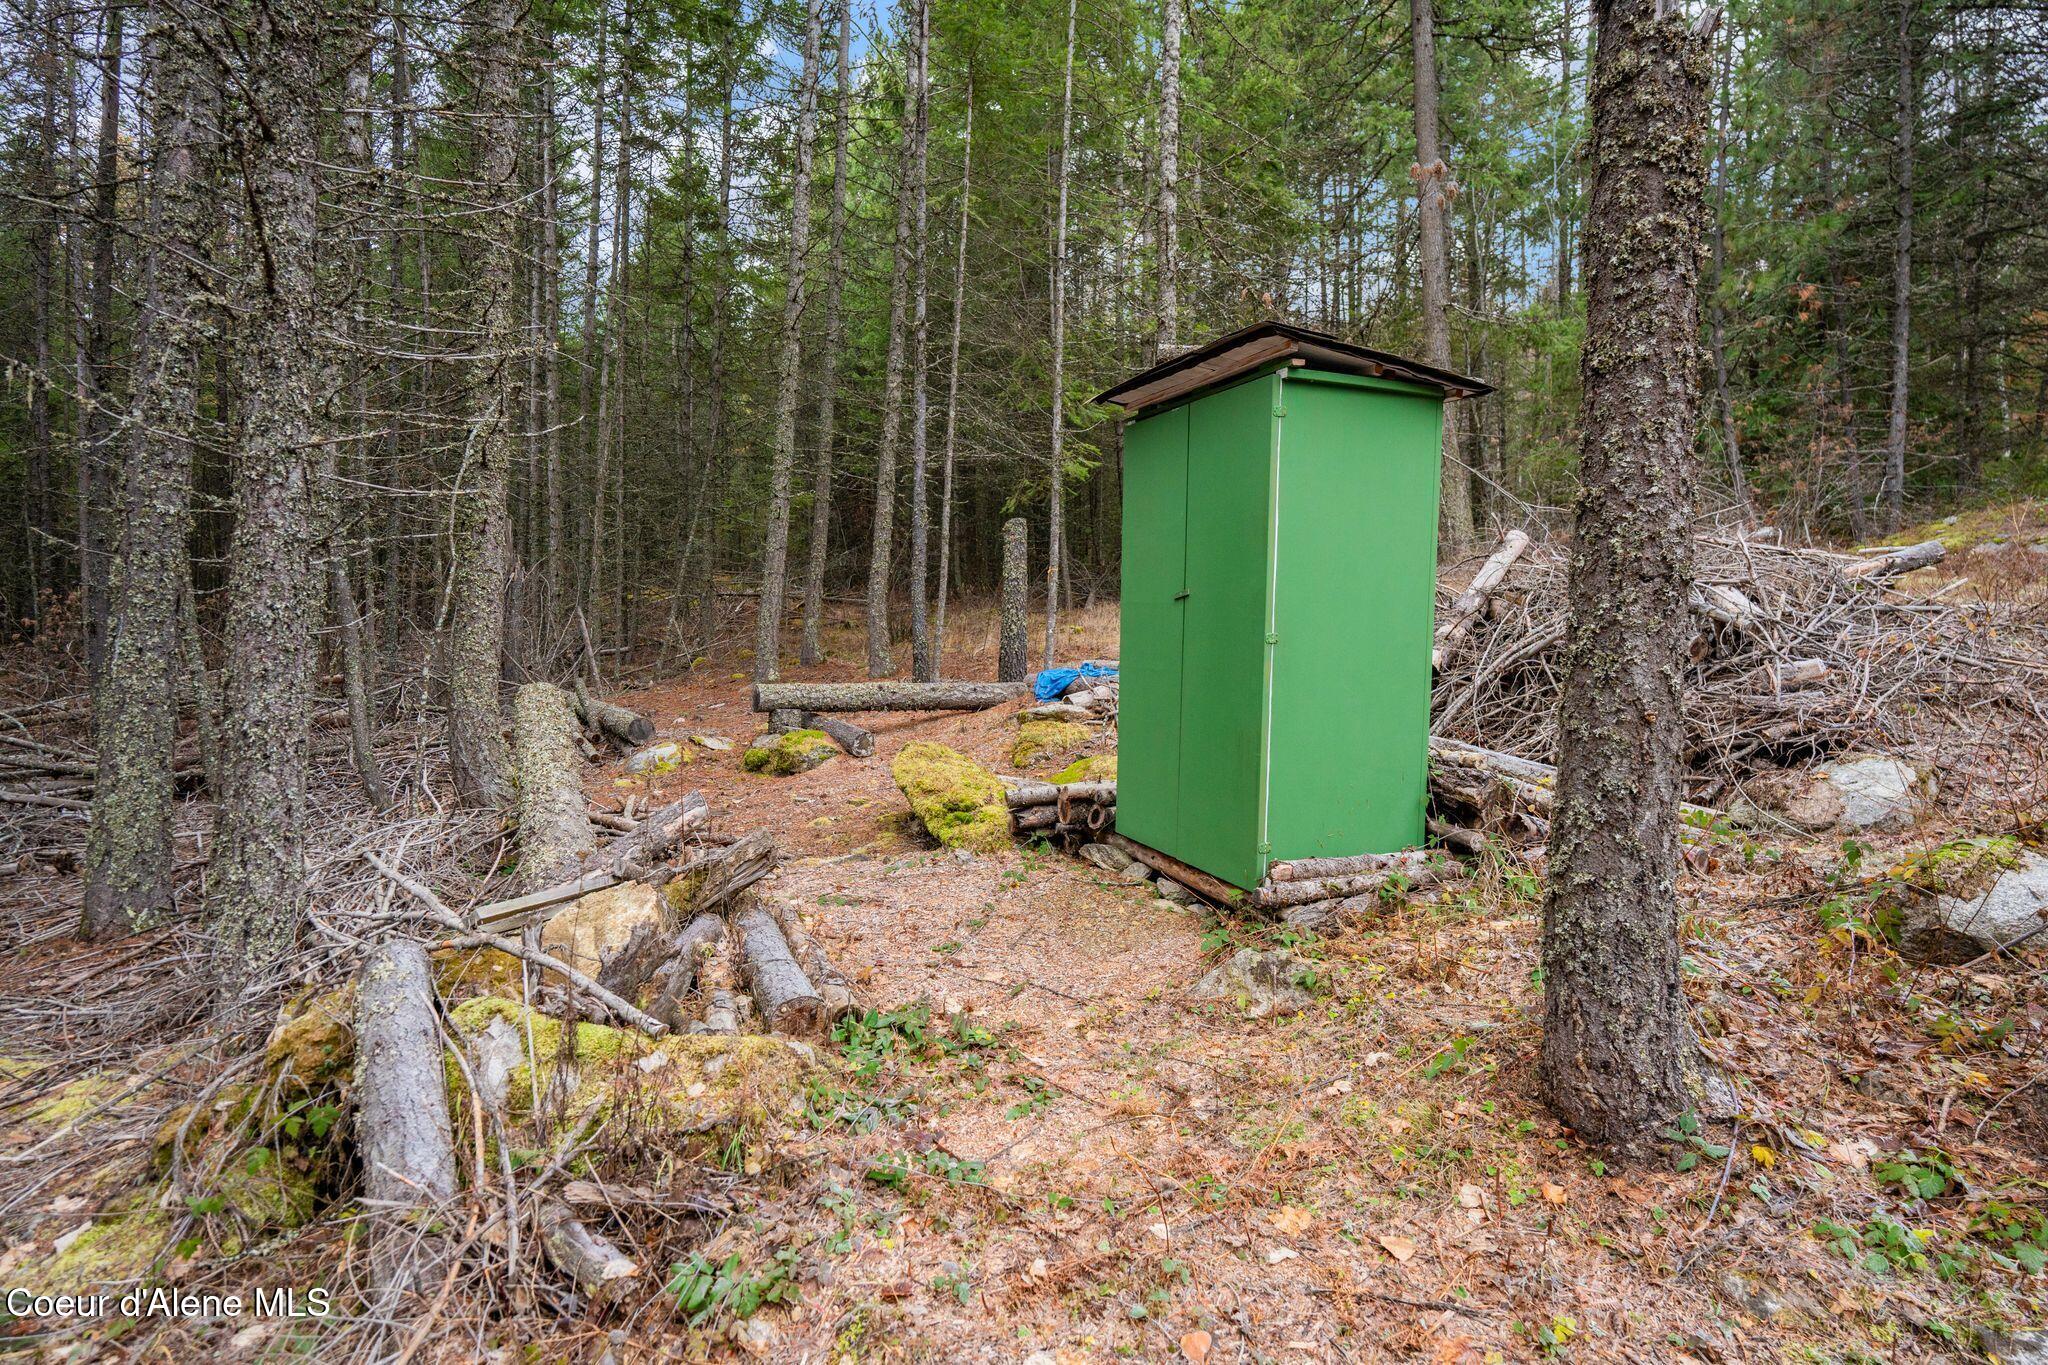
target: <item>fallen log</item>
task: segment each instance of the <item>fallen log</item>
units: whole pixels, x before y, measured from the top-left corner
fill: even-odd
[[[568,695],[550,683],[530,683],[517,690],[514,705],[513,753],[520,849],[518,881],[524,891],[533,891],[577,876],[581,861],[597,841],[577,771],[576,726]]]
[[[1412,867],[1391,867],[1376,873],[1279,882],[1260,887],[1253,894],[1251,903],[1254,909],[1272,910],[1324,900],[1341,900],[1380,893],[1390,885],[1406,889],[1433,884],[1439,878],[1437,868],[1426,865]]]
[[[849,683],[760,683],[753,686],[751,706],[755,712],[771,712],[783,709],[816,712],[983,710],[1025,695],[1025,683],[945,681],[930,683],[887,680]]]
[[[691,1026],[689,1031],[693,1033],[720,1035],[731,1035],[739,1032],[739,1010],[733,995],[727,990],[714,990],[711,995],[703,1020]]]
[[[780,857],[773,836],[766,831],[755,831],[734,843],[692,860],[676,873],[675,880],[685,883],[679,892],[671,894],[671,904],[676,904],[678,914],[699,914],[716,908],[773,872]]]
[[[1059,798],[1059,787],[1052,783],[1028,779],[1003,777],[1006,803],[1014,810],[1028,807],[1054,804]]]
[[[1013,809],[1013,828],[1019,832],[1049,827],[1059,823],[1059,813],[1055,805],[1046,804]]]
[[[592,1303],[609,1304],[636,1286],[640,1266],[605,1238],[579,1221],[565,1204],[546,1200],[538,1211],[542,1246],[549,1261],[575,1284],[579,1292]]]
[[[393,936],[379,943],[364,966],[359,982],[356,1024],[356,1118],[368,1209],[399,1216],[381,1221],[371,1246],[372,1277],[387,1303],[440,1281],[447,1247],[424,1223],[433,1208],[454,1198],[458,1179],[432,970],[426,950],[415,940]]]
[[[587,895],[633,879],[664,884],[676,871],[660,864],[683,840],[709,822],[709,806],[701,793],[693,792],[655,811],[593,859],[591,868],[573,877],[517,896],[478,907],[473,915],[479,926],[499,930],[516,928],[547,918],[546,912]]]
[[[850,983],[802,923],[801,914],[795,907],[778,900],[772,903],[772,911],[795,958],[810,979],[823,1003],[825,1024],[828,1029],[842,1018],[859,1011],[860,1005]]]
[[[839,718],[810,711],[800,712],[798,728],[823,731],[849,755],[855,757],[869,757],[875,752],[875,739],[870,731]]]
[[[1221,905],[1240,904],[1245,898],[1245,892],[1208,874],[1117,833],[1111,832],[1103,836],[1102,841],[1120,849],[1161,874]]]
[[[1889,579],[1942,561],[1947,553],[1944,545],[1937,539],[1906,547],[1890,548],[1867,552],[1865,558],[1843,565],[1841,572],[1845,578],[1877,581]]]
[[[1451,651],[1468,632],[1508,570],[1530,544],[1530,537],[1520,529],[1512,529],[1504,536],[1499,547],[1482,565],[1465,590],[1454,601],[1446,620],[1436,629],[1432,651],[1432,670],[1440,669]]]
[[[682,1000],[695,986],[703,962],[716,948],[725,935],[725,926],[721,918],[712,912],[696,916],[669,941],[670,955],[654,977],[659,986],[649,1012],[672,1027],[684,1027],[678,1012]]]
[[[620,748],[637,748],[650,742],[655,736],[655,724],[648,718],[616,704],[591,697],[582,680],[578,679],[574,685],[574,704],[576,717],[584,726],[610,740]]]
[[[1429,865],[1429,855],[1424,850],[1406,850],[1387,854],[1365,854],[1337,857],[1311,858],[1277,861],[1269,864],[1266,878],[1272,882],[1307,881],[1378,873],[1392,870],[1415,871]]]
[[[733,915],[732,924],[740,943],[744,977],[762,1020],[770,1031],[808,1038],[822,1037],[826,1030],[824,1002],[806,973],[797,962],[774,915],[752,899]]]

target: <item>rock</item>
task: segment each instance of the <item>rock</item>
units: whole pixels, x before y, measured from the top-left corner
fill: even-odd
[[[1341,921],[1336,902],[1326,900],[1287,908],[1281,916],[1283,924],[1298,932],[1320,934],[1334,933],[1340,926]]]
[[[1760,1321],[1769,1322],[1796,1306],[1775,1287],[1760,1280],[1731,1272],[1723,1275],[1718,1282],[1722,1295],[1741,1310]]]
[[[1160,897],[1177,905],[1187,906],[1197,903],[1198,897],[1187,888],[1168,878],[1161,876],[1156,879],[1155,888]]]
[[[1154,875],[1153,869],[1142,863],[1133,861],[1116,874],[1124,882],[1135,885],[1142,884],[1150,880]]]
[[[1298,983],[1313,972],[1313,964],[1291,953],[1277,950],[1259,951],[1244,947],[1203,977],[1191,991],[1191,998],[1198,1001],[1233,1001],[1251,1017],[1261,1018],[1280,1013],[1295,1013],[1312,1007],[1315,998]]]
[[[663,921],[660,898],[655,889],[643,883],[630,882],[585,895],[552,917],[542,928],[541,943],[543,950],[591,976],[597,975],[606,962],[630,941],[636,929],[646,926],[658,933]]]
[[[1978,1345],[1985,1354],[2004,1365],[2048,1365],[2048,1328],[2036,1327],[2002,1331],[1990,1329],[1979,1332]]]
[[[822,731],[811,729],[799,729],[762,736],[742,756],[743,771],[780,776],[789,776],[816,768],[838,754],[837,746]]]
[[[1129,854],[1114,846],[1097,843],[1083,845],[1078,852],[1079,857],[1104,871],[1112,874],[1121,872],[1135,861]]]
[[[630,755],[627,761],[627,771],[636,774],[659,773],[671,771],[694,760],[679,742],[669,741],[642,748]]]
[[[891,762],[892,776],[929,834],[946,847],[974,852],[993,852],[1012,845],[1010,816],[1003,786],[995,775],[955,749],[929,741],[906,745]]]
[[[1087,726],[1071,720],[1026,720],[1021,725],[1011,753],[1012,762],[1019,768],[1025,768],[1042,758],[1069,753],[1089,743],[1094,736]]]
[[[1897,832],[1911,827],[1926,811],[1937,789],[1932,771],[1895,757],[1855,753],[1830,762],[1808,772],[1783,771],[1764,775],[1748,783],[1743,797],[1730,804],[1730,816],[1741,823],[1758,824],[1780,821],[1807,832]]]
[[[294,1090],[315,1093],[346,1081],[353,1069],[355,1057],[354,1019],[357,1001],[353,983],[307,999],[300,1008],[280,1019],[266,1042],[266,1067],[272,1075],[278,1076]]]
[[[698,735],[694,734],[689,737],[691,742],[709,751],[718,752],[728,751],[734,747],[733,741],[724,737],[707,735]]]
[[[1998,838],[1954,843],[1909,861],[1905,879],[1933,896],[1917,896],[1903,907],[1899,933],[1901,954],[1915,962],[1956,966],[2020,940],[2048,920],[2048,857],[2020,848],[2009,839]],[[2048,933],[2027,940],[2022,950],[2048,948]]]

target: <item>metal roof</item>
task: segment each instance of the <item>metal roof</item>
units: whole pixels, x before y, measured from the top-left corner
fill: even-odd
[[[1479,380],[1387,352],[1361,346],[1321,332],[1278,321],[1265,321],[1230,333],[1168,359],[1101,393],[1094,402],[1123,406],[1127,416],[1279,361],[1290,361],[1322,370],[1407,381],[1436,389],[1448,399],[1485,395],[1494,388]]]

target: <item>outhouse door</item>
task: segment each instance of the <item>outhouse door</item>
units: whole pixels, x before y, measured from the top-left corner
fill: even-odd
[[[1254,887],[1264,872],[1264,775],[1274,416],[1280,381],[1264,374],[1149,417],[1127,430],[1119,753],[1119,828],[1130,837],[1239,886]]]

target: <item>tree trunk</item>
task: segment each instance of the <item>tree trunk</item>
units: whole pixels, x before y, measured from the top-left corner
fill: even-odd
[[[1043,664],[1047,668],[1054,664],[1064,541],[1064,426],[1065,296],[1068,232],[1068,210],[1072,153],[1073,73],[1076,39],[1077,0],[1069,0],[1068,10],[1060,143],[1057,163],[1055,240],[1050,272],[1051,370],[1046,617]]]
[[[119,201],[119,118],[125,38],[123,5],[109,5],[104,14],[100,63],[102,88],[96,144],[90,315],[79,369],[89,384],[90,407],[85,416],[86,437],[78,471],[78,552],[84,614],[83,623],[89,687],[97,703],[111,635],[109,587],[114,541],[120,522],[112,505],[115,478],[117,415],[113,408],[112,317],[114,307]],[[153,236],[145,250],[163,251],[163,239]],[[150,124],[151,144],[158,146],[154,121]]]
[[[1680,981],[1676,873],[1683,732],[1681,677],[1690,633],[1691,539],[1698,387],[1698,268],[1703,227],[1710,40],[1677,12],[1660,18],[1658,0],[1608,0],[1600,6],[1592,85],[1591,191],[1584,236],[1589,273],[1588,330],[1582,365],[1585,411],[1568,601],[1571,628],[1558,718],[1559,762],[1541,947],[1546,997],[1541,1076],[1552,1109],[1586,1139],[1633,1151],[1694,1103],[1686,1079],[1697,1060]]]
[[[288,0],[257,12],[244,41],[247,63],[238,80],[252,113],[238,128],[256,262],[243,271],[242,444],[235,470],[236,521],[230,550],[223,675],[223,744],[227,759],[225,787],[215,808],[215,842],[206,890],[218,923],[217,969],[225,995],[266,981],[293,946],[306,913],[308,892],[304,850],[308,753],[321,599],[316,553],[324,527],[316,502],[326,435],[315,419],[341,374],[317,321],[322,306],[316,267],[322,54],[328,39],[356,40],[357,13],[344,8],[330,31],[326,7],[315,0]]]
[[[1161,87],[1157,205],[1157,288],[1152,355],[1155,362],[1174,349],[1178,339],[1177,238],[1181,104],[1181,66],[1186,0],[1164,0],[1163,11],[1160,83]]]
[[[916,9],[915,65],[916,111],[912,143],[913,215],[913,296],[911,334],[911,435],[912,473],[910,547],[910,601],[913,679],[935,681],[937,656],[930,633],[929,608],[929,416],[928,225],[930,0],[917,0]]]
[[[1917,107],[1917,83],[1912,28],[1914,0],[1896,0],[1896,43],[1897,87],[1893,174],[1895,194],[1889,404],[1884,501],[1885,527],[1895,532],[1902,522],[1905,475],[1910,363],[1912,263],[1914,216],[1915,127]]]
[[[1424,361],[1445,370],[1451,366],[1448,308],[1448,254],[1447,229],[1449,172],[1440,153],[1438,82],[1432,0],[1410,0],[1413,59],[1415,140],[1417,148],[1417,212]],[[1458,461],[1447,425],[1444,439],[1438,533],[1443,551],[1455,555],[1471,542],[1474,532],[1469,471]]]
[[[845,238],[852,87],[850,78],[851,0],[840,0],[838,41],[836,53],[836,106],[833,196],[830,216],[824,348],[820,381],[816,466],[813,477],[813,506],[806,567],[800,661],[808,667],[822,662],[823,588],[829,547],[839,351],[844,345],[842,306],[845,278]]]
[[[1726,169],[1734,46],[1731,41],[1722,62],[1715,160],[1715,203],[1712,248],[1712,278],[1707,293],[1711,301],[1710,336],[1724,451],[1733,498],[1746,517],[1751,514],[1752,504],[1741,453],[1739,437],[1729,385],[1723,307],[1721,296],[1725,265],[1727,184]]]
[[[109,601],[120,604],[110,624],[106,662],[94,702],[98,771],[87,850],[87,879],[81,933],[88,937],[132,931],[172,906],[172,757],[176,727],[174,676],[178,638],[177,599],[190,530],[193,450],[198,418],[198,348],[208,335],[215,281],[211,253],[219,77],[205,51],[210,40],[183,11],[151,10],[145,39],[149,63],[151,190],[146,213],[149,287],[145,295],[146,320],[133,400],[135,436],[127,444],[123,527],[110,575]],[[101,285],[111,309],[113,264],[111,248],[96,260],[94,332],[102,330]]]
[[[546,552],[542,576],[544,595],[540,618],[551,639],[563,622],[565,591],[563,571],[566,562],[561,427],[561,348],[560,211],[555,159],[556,115],[553,34],[544,30],[542,37],[541,177],[543,189],[542,253],[539,265],[543,290],[542,417],[545,445],[544,487]]]
[[[960,348],[964,308],[964,291],[970,218],[974,105],[974,86],[970,71],[964,97],[966,108],[953,303],[938,540],[939,552],[936,579],[937,600],[933,626],[934,678],[942,671],[948,603],[950,595],[952,523],[960,369]]]
[[[787,581],[787,560],[801,375],[801,346],[811,210],[812,173],[820,63],[822,0],[805,0],[805,36],[791,196],[785,292],[781,321],[781,361],[771,459],[768,520],[757,610],[754,676],[760,682],[778,678]]]
[[[867,664],[870,678],[885,677],[894,670],[888,616],[897,460],[904,378],[907,282],[912,250],[912,148],[917,110],[917,80],[907,72],[903,117],[904,139],[899,151],[894,250],[890,284],[888,335],[883,398],[877,457],[866,598]],[[906,63],[914,67],[914,59],[906,49]]]
[[[514,263],[517,217],[519,7],[511,0],[482,0],[474,12],[475,98],[479,113],[478,196],[486,208],[478,223],[486,238],[476,272],[482,297],[477,327],[481,359],[470,367],[469,456],[463,482],[454,490],[449,642],[447,646],[449,757],[458,797],[464,804],[482,808],[503,806],[511,795],[499,689],[504,630],[503,599],[508,569],[507,480],[512,451],[511,419],[519,409],[517,357],[521,350]]]
[[[1002,554],[999,658],[997,676],[1004,683],[1023,683],[1028,669],[1027,621],[1028,613],[1028,525],[1022,517],[1005,521]]]
[[[580,761],[576,746],[577,729],[569,695],[551,683],[528,683],[516,693],[513,753],[520,844],[519,883],[523,892],[535,891],[572,877],[596,840],[579,777]]]
[[[456,1196],[458,1179],[432,965],[420,943],[395,936],[384,939],[366,963],[359,981],[356,1026],[356,1129],[361,1150],[366,1208],[392,1217],[377,1231],[372,1250],[373,1279],[386,1301],[439,1286],[441,1238],[415,1221]]]

